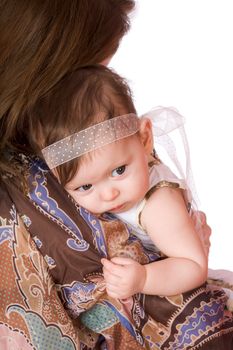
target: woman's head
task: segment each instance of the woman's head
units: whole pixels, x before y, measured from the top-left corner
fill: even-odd
[[[92,126],[115,117],[131,113],[136,113],[131,94],[130,88],[124,79],[106,67],[99,65],[82,68],[65,76],[50,92],[47,96],[39,100],[30,111],[30,114],[26,120],[31,122],[25,124],[24,128],[27,129],[29,134],[28,138],[30,143],[29,148],[38,154],[44,148],[73,134]],[[58,166],[56,170],[63,185],[70,180],[75,173],[82,157],[68,162],[60,166]]]
[[[129,27],[128,14],[134,7],[134,0],[68,0],[64,1],[58,0],[46,0],[42,1],[32,0],[19,1],[7,0],[0,5],[0,20],[1,40],[0,63],[0,151],[6,146],[11,149],[15,149],[22,144],[27,142],[27,131],[22,129],[29,114],[27,113],[37,100],[46,95],[53,86],[64,76],[80,67],[105,61],[107,57],[112,56],[116,50],[122,37],[127,31]],[[1,154],[0,163],[0,168],[4,169],[4,160]]]

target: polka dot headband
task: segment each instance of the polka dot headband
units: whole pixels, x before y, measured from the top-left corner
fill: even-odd
[[[45,160],[50,169],[54,169],[56,167],[82,155],[102,147],[113,142],[132,135],[136,133],[139,129],[139,119],[136,114],[131,113],[110,119],[87,128],[62,139],[42,149],[42,153]]]

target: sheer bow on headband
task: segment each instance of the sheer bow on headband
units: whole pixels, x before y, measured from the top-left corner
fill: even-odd
[[[191,190],[193,199],[197,200],[196,192],[191,169],[189,147],[184,127],[185,118],[174,108],[170,107],[157,107],[140,117],[132,113],[116,117],[102,122],[83,130],[73,134],[48,146],[42,150],[43,157],[51,170],[60,165],[89,152],[93,151],[106,145],[134,134],[139,130],[140,122],[140,118],[145,117],[149,118],[152,123],[152,127],[155,145],[160,144],[166,152],[178,172],[178,176],[182,177],[186,181],[187,187]],[[178,158],[175,143],[171,136],[173,131],[179,131],[183,147],[186,165],[184,170]]]

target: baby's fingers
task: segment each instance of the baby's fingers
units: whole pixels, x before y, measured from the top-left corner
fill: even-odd
[[[111,297],[115,299],[120,299],[121,297],[121,295],[119,293],[112,290],[108,288],[106,288],[107,294]]]
[[[114,285],[108,284],[106,286],[106,290],[108,295],[113,298],[122,299],[128,297],[124,292],[121,287],[120,288],[118,283],[118,285]]]
[[[100,260],[103,265],[103,272],[105,273],[109,272],[108,273],[113,275],[121,277],[120,276],[122,275],[123,269],[122,271],[122,266],[116,264],[104,258]]]
[[[109,260],[105,258],[103,258],[102,257],[101,262],[105,269],[109,270],[109,271],[114,267],[114,263],[113,263]]]
[[[116,286],[119,285],[121,278],[118,276],[110,272],[104,268],[103,267],[103,272],[104,278],[107,284],[116,285]]]

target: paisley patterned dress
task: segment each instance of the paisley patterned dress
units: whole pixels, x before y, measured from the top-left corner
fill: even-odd
[[[233,350],[233,316],[226,308],[226,294],[220,289],[206,284],[190,292],[172,297],[147,296],[138,294],[126,300],[115,300],[107,296],[100,263],[101,257],[130,256],[143,264],[163,258],[157,253],[153,253],[145,249],[130,227],[109,215],[100,220],[76,205],[51,174],[43,162],[38,158],[19,155],[16,163],[27,183],[21,184],[19,180],[6,175],[0,186],[0,265],[1,269],[0,288],[0,349],[9,350],[72,350],[77,349],[92,350],[96,349],[115,350],[147,349],[178,350],[186,349],[217,350]]]

